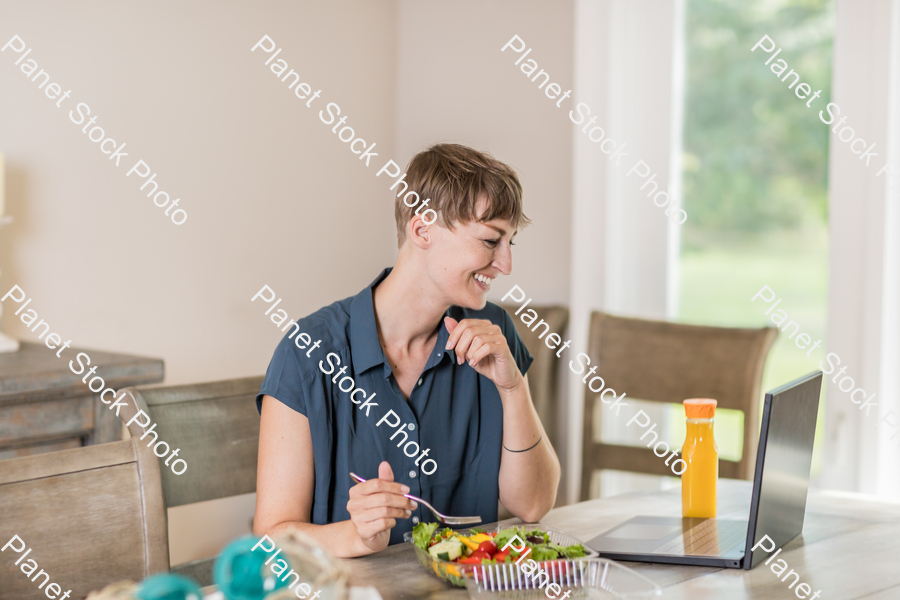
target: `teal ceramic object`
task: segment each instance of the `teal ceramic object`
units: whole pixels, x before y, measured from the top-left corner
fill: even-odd
[[[259,542],[259,538],[252,536],[243,536],[230,543],[221,553],[214,564],[213,577],[215,583],[228,600],[262,600],[268,594],[277,589],[288,587],[288,583],[278,579],[265,563],[272,554],[264,551],[261,545],[255,552],[251,549]]]
[[[135,597],[141,600],[203,600],[203,595],[198,585],[193,581],[183,576],[172,574],[159,574],[148,577],[140,584],[134,593]]]

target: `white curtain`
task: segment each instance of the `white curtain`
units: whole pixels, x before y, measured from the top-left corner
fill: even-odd
[[[840,357],[840,366],[848,369],[835,381],[837,370],[826,377],[827,387],[825,457],[821,486],[900,498],[900,451],[895,447],[900,440],[900,427],[889,425],[900,422],[898,374],[900,367],[900,268],[897,187],[888,194],[889,176],[877,174],[888,160],[898,164],[900,143],[900,67],[898,63],[900,34],[897,0],[836,0],[836,23],[832,96],[858,135],[882,150],[869,167],[832,133],[829,164],[829,221],[830,241],[827,351]],[[838,387],[845,376],[852,376],[855,387],[861,387],[878,405],[866,412]]]
[[[672,272],[677,262],[677,228],[665,214],[640,187],[649,179],[627,174],[639,159],[649,166],[660,189],[680,205],[680,167],[682,84],[680,77],[684,1],[660,2],[653,0],[575,0],[575,101],[587,103],[608,137],[625,144],[628,157],[617,165],[577,126],[572,125],[573,151],[572,262],[569,329],[573,342],[571,358],[586,350],[590,311],[600,309],[614,313],[661,320],[674,313],[670,287],[677,281]],[[569,394],[568,429],[569,499],[577,498],[580,476],[584,383],[566,367]]]

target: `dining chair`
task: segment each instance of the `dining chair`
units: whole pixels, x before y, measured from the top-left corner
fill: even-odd
[[[734,409],[743,412],[744,421],[741,458],[737,462],[719,459],[719,477],[751,479],[755,463],[761,381],[766,358],[778,332],[774,327],[752,328],[731,328],[691,325],[623,317],[596,311],[591,316],[588,354],[592,364],[599,367],[596,375],[602,377],[606,387],[635,400],[679,404],[687,398],[712,398],[717,400],[717,409]],[[598,441],[595,437],[595,409],[600,394],[592,391],[585,384],[580,500],[589,500],[592,475],[595,471],[607,469],[648,474],[673,476],[673,472],[651,448],[620,445]],[[620,417],[602,412],[601,419],[617,419],[615,426],[622,429],[637,410],[632,407]]]
[[[121,413],[126,424],[139,410],[143,410],[155,427],[150,434],[141,424],[149,421],[141,417],[127,426],[132,437],[145,444],[157,436],[173,449],[180,448],[179,457],[184,457],[187,467],[183,474],[177,475],[171,467],[164,464],[165,456],[158,459],[162,485],[161,495],[166,508],[255,492],[260,421],[254,400],[262,385],[263,376],[256,376],[215,382],[174,386],[125,388],[126,392],[135,399]],[[204,586],[212,584],[212,567],[214,556],[170,568],[172,572],[191,577]]]
[[[5,600],[24,600],[39,597],[60,597],[71,589],[71,600],[80,600],[93,590],[102,588],[110,582],[127,579],[139,581],[148,575],[168,570],[168,546],[165,514],[160,487],[159,467],[151,451],[132,440],[125,440],[0,461],[0,547],[6,547],[0,555],[0,596]]]

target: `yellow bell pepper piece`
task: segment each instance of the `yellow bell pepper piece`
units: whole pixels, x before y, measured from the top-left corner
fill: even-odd
[[[471,539],[462,535],[456,534],[455,536],[466,546],[472,551],[477,550],[480,542],[474,542],[474,535]]]
[[[490,541],[494,539],[490,535],[483,533],[479,533],[471,536],[470,540],[476,543],[476,548],[477,550],[477,545],[485,541]]]

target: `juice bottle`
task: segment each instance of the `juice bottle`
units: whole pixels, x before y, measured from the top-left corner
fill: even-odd
[[[688,399],[683,401],[687,418],[687,431],[681,458],[688,464],[682,476],[682,517],[715,518],[717,502],[716,494],[718,471],[718,454],[713,435],[713,424],[717,400],[709,399]]]

